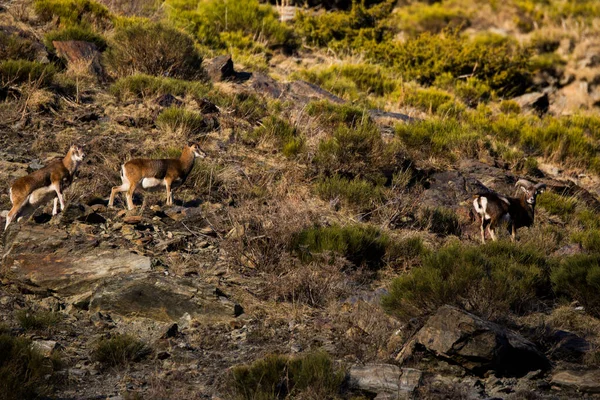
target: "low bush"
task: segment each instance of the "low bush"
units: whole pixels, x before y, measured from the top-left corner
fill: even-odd
[[[273,7],[268,4],[262,4],[257,0],[232,0],[225,2],[218,0],[210,0],[199,2],[192,0],[168,0],[165,4],[170,19],[196,36],[199,42],[213,48],[226,48],[226,44],[232,44],[230,34],[239,34],[259,43],[264,43],[273,48],[282,47],[289,50],[296,48],[297,44],[292,29],[279,21],[278,15]]]
[[[298,155],[304,148],[305,141],[296,127],[281,118],[271,115],[262,121],[261,125],[256,128],[249,134],[248,138],[252,141],[256,142],[264,140],[269,140],[274,141],[277,147],[283,152],[286,157],[292,157]]]
[[[589,229],[579,232],[574,233],[572,236],[573,241],[580,244],[586,251],[593,253],[600,254],[600,229],[595,228],[593,229]]]
[[[405,86],[402,91],[402,95],[401,96],[403,104],[410,105],[423,111],[427,111],[435,114],[441,106],[447,103],[451,103],[455,101],[452,95],[442,90],[434,88],[428,88],[424,89]]]
[[[50,394],[52,389],[51,382],[48,378],[54,371],[51,360],[45,360],[43,356],[32,347],[32,343],[29,339],[13,337],[5,334],[0,334],[0,399],[5,400],[24,400],[42,398]]]
[[[392,240],[388,248],[387,255],[388,260],[392,265],[401,263],[405,266],[420,263],[423,256],[429,253],[421,237],[417,236],[410,236],[400,239]]]
[[[71,26],[60,30],[52,31],[44,35],[44,43],[49,51],[54,52],[55,50],[53,43],[53,41],[66,41],[73,40],[89,42],[95,44],[99,51],[103,51],[106,49],[107,45],[105,38],[101,35],[88,28],[77,26]]]
[[[299,396],[306,392],[313,398],[334,398],[340,390],[345,374],[342,369],[336,367],[328,354],[322,351],[318,351],[297,357],[293,357],[278,355],[270,355],[249,365],[234,367],[231,372],[232,385],[238,398],[248,400],[275,399]]]
[[[109,49],[105,54],[105,61],[110,70],[118,77],[122,77],[139,73],[164,77],[191,79],[198,79],[206,77],[202,68],[202,57],[196,47],[193,39],[187,34],[164,23],[157,23],[144,20],[133,20],[132,22],[121,24],[117,27]]]
[[[552,215],[557,215],[564,218],[572,214],[575,210],[577,203],[576,198],[572,197],[565,197],[555,193],[548,191],[546,191],[537,197],[537,205],[543,208],[547,211]]]
[[[213,91],[209,97],[219,107],[230,110],[235,117],[245,120],[251,124],[255,124],[268,115],[269,111],[264,99],[253,93],[247,92],[237,92],[234,94],[226,94],[221,92]]]
[[[433,208],[426,208],[422,210],[420,217],[420,223],[423,228],[427,229],[431,232],[442,236],[453,235],[460,236],[461,232],[460,224],[457,215],[453,210],[442,207],[437,207]]]
[[[413,35],[419,34],[423,32],[427,32],[438,33],[448,28],[455,29],[464,29],[469,27],[470,23],[469,17],[466,13],[459,9],[450,7],[447,4],[437,3],[430,4],[418,2],[405,7],[401,7],[394,16],[393,21],[397,25],[399,29]]]
[[[372,94],[378,96],[384,96],[394,91],[397,85],[395,81],[384,68],[372,64],[360,63],[345,64],[333,65],[325,68],[317,67],[300,71],[297,76],[321,87],[337,95],[350,100],[359,100],[363,94]]]
[[[370,269],[377,269],[383,265],[386,252],[390,239],[385,233],[372,226],[353,225],[343,227],[335,225],[327,227],[316,226],[305,229],[293,235],[291,242],[291,249],[304,262],[311,262],[316,255],[333,252],[344,257],[357,267],[364,266]]]
[[[355,178],[351,180],[336,175],[329,178],[322,178],[316,182],[316,191],[322,199],[327,200],[341,199],[348,206],[357,208],[359,211],[364,212],[371,210],[383,201],[385,193],[383,187],[363,179]]]
[[[167,94],[178,96],[191,96],[196,98],[200,98],[206,96],[210,90],[210,86],[202,82],[196,81],[189,81],[171,78],[157,77],[144,74],[137,74],[118,79],[109,89],[112,94],[120,100],[124,100],[130,97],[145,98]]]
[[[161,112],[156,119],[156,123],[158,127],[168,132],[178,134],[187,137],[191,135],[196,135],[206,131],[210,128],[201,114],[177,107],[169,107]]]
[[[144,343],[129,335],[115,335],[114,337],[101,339],[97,344],[92,355],[94,360],[106,367],[112,367],[125,366],[130,363],[139,361],[151,354],[152,349]]]
[[[41,87],[50,85],[52,83],[56,70],[53,64],[44,64],[35,61],[17,60],[8,60],[6,61],[0,62],[0,85],[4,86],[27,83],[35,83],[40,85]]]
[[[353,129],[342,125],[336,129],[332,138],[321,140],[317,152],[313,161],[320,172],[330,176],[337,174],[347,177],[371,177],[381,174],[378,167],[383,164],[381,159],[384,155],[382,138],[377,126],[369,122],[365,122]]]
[[[311,116],[317,116],[323,122],[329,124],[327,125],[335,126],[341,123],[354,127],[366,122],[369,121],[369,117],[365,109],[348,104],[335,104],[325,100],[309,102],[305,111]]]
[[[600,290],[600,255],[595,254],[593,255],[576,255],[561,260],[559,267],[553,270],[551,278],[554,289],[559,295],[564,295],[573,300],[577,301],[584,307],[586,312],[596,317],[600,317],[600,299],[597,294]]]
[[[15,34],[10,34],[0,31],[0,60],[19,59],[32,61],[35,59],[37,51],[35,44],[30,40]]]
[[[550,262],[533,247],[505,242],[491,242],[481,246],[474,246],[452,243],[424,257],[422,266],[414,268],[392,281],[388,294],[382,298],[382,304],[387,312],[404,319],[429,315],[445,304],[452,304],[479,315],[487,319],[504,319],[510,311],[520,313],[528,311],[540,301],[551,294],[549,278]]]
[[[461,35],[456,31],[445,31],[440,34],[425,33],[402,42],[383,42],[371,48],[370,57],[391,67],[407,81],[414,80],[423,85],[431,85],[441,75],[448,74],[455,79],[465,76],[476,78],[503,96],[514,96],[524,93],[531,85],[532,79],[529,67],[529,53],[513,39],[496,35],[482,35],[471,38]]]
[[[344,51],[348,52],[359,51],[364,48],[382,41],[386,38],[391,38],[392,34],[385,24],[386,17],[392,12],[394,1],[387,1],[369,8],[362,2],[352,2],[352,6],[349,11],[325,12],[316,15],[308,12],[298,12],[295,21],[295,28],[305,43],[311,46],[330,47],[337,51]]]
[[[62,318],[60,314],[54,312],[44,311],[39,311],[35,312],[30,310],[18,310],[15,315],[21,326],[24,330],[46,330],[56,326],[60,322]]]
[[[56,17],[60,25],[64,27],[69,27],[75,25],[80,26],[84,25],[87,26],[91,25],[106,28],[112,24],[112,15],[106,6],[93,0],[34,0],[34,7],[35,11],[41,21],[48,22]]]

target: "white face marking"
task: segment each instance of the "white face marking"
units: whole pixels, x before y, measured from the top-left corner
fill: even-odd
[[[164,186],[166,184],[165,183],[164,179],[148,178],[143,178],[142,182],[142,186],[144,189],[153,188],[160,186]]]

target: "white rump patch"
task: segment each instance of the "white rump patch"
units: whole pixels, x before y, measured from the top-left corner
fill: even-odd
[[[44,199],[46,195],[50,193],[55,192],[53,186],[47,186],[35,190],[30,194],[28,200],[30,204],[34,205],[38,203],[43,199]]]
[[[142,186],[144,189],[153,188],[160,186],[164,186],[166,184],[165,183],[164,179],[148,178],[143,178],[142,182]]]
[[[480,215],[486,220],[490,220],[491,216],[487,213],[487,207],[488,201],[486,197],[481,196],[474,199],[473,204],[476,212]],[[481,203],[481,207],[479,203],[479,201]]]

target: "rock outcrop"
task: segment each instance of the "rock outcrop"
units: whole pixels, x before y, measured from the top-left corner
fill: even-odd
[[[548,369],[550,364],[546,357],[529,341],[520,335],[492,322],[486,321],[474,315],[452,306],[442,306],[415,335],[399,355],[397,360],[402,363],[408,359],[417,346],[421,346],[438,357],[460,365],[467,370],[480,375],[491,370],[503,375],[521,376],[531,371]]]

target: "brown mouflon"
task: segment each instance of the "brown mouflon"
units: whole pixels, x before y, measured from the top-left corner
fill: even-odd
[[[122,184],[112,188],[108,206],[113,207],[115,194],[121,192],[126,192],[127,209],[131,210],[134,208],[133,199],[133,194],[140,184],[143,189],[148,190],[165,187],[166,191],[166,205],[169,206],[173,204],[172,189],[182,186],[193,167],[196,156],[203,159],[206,155],[199,148],[198,144],[193,144],[185,146],[179,159],[133,159],[125,163],[121,169],[121,174]]]
[[[64,158],[59,158],[52,161],[46,166],[26,176],[17,179],[11,186],[9,192],[12,207],[7,216],[5,230],[14,219],[19,217],[19,214],[25,205],[30,204],[36,207],[45,203],[54,197],[54,203],[52,215],[56,215],[58,211],[58,203],[60,202],[61,211],[64,207],[63,191],[70,186],[75,173],[84,156],[84,152],[80,146],[72,145]]]
[[[487,228],[492,240],[496,241],[496,229],[499,223],[503,221],[507,223],[511,238],[514,241],[516,237],[516,232],[518,228],[531,226],[534,221],[534,214],[537,195],[545,191],[546,185],[542,183],[535,184],[525,179],[521,179],[516,182],[515,186],[519,187],[522,191],[518,197],[508,197],[493,193],[485,193],[477,194],[473,200],[473,204],[475,211],[481,219],[481,240],[485,244],[485,229]]]

